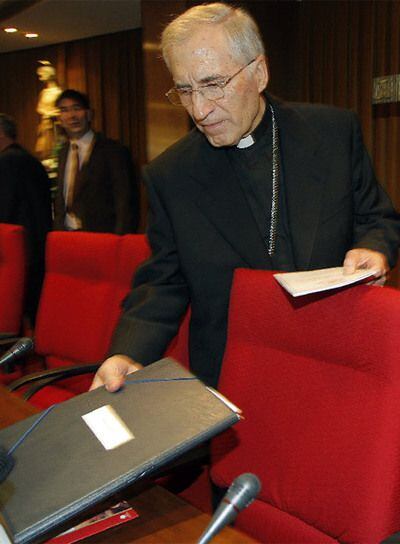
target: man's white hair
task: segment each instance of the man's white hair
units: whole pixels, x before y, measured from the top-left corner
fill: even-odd
[[[208,4],[198,5],[189,9],[169,23],[164,30],[161,37],[161,46],[163,57],[167,67],[170,67],[170,53],[173,48],[182,44],[202,25],[221,25],[226,32],[234,58],[240,62],[245,63],[260,55],[265,55],[265,50],[258,26],[254,20],[244,9],[217,2]]]

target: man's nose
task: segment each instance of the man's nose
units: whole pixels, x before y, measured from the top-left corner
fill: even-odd
[[[203,120],[213,111],[215,107],[215,103],[205,97],[200,90],[192,92],[192,115],[195,121],[199,122]]]

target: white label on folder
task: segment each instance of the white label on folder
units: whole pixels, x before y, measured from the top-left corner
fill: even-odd
[[[135,438],[129,429],[111,405],[106,405],[84,415],[82,417],[85,422],[107,451],[108,450],[113,449]]]
[[[12,544],[11,540],[8,537],[5,530],[1,524],[0,527],[0,544]]]

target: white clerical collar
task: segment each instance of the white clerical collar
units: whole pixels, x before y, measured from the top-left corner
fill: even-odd
[[[252,146],[255,142],[255,141],[252,135],[250,134],[245,137],[241,139],[238,143],[236,147],[240,149],[244,149]]]

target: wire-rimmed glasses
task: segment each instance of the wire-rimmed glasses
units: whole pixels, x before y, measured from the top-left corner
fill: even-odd
[[[204,98],[211,101],[215,101],[223,98],[225,93],[224,89],[230,82],[246,68],[256,61],[256,57],[232,75],[222,81],[218,81],[201,86],[197,89],[189,88],[182,88],[172,87],[165,95],[173,105],[188,107],[192,104],[192,97],[193,93],[197,92],[201,93]]]

